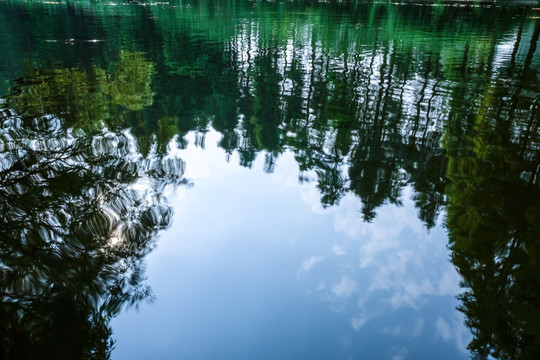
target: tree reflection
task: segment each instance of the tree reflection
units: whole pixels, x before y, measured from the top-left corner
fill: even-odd
[[[347,192],[361,198],[364,221],[375,219],[379,206],[387,203],[400,204],[402,189],[412,186],[419,216],[428,228],[433,227],[445,209],[453,262],[463,277],[462,309],[474,336],[469,348],[480,357],[491,355],[500,358],[533,358],[538,352],[539,321],[536,316],[540,295],[537,290],[540,280],[536,241],[539,237],[538,176],[540,160],[538,150],[538,71],[532,66],[538,40],[539,22],[525,24],[524,13],[516,9],[515,24],[497,9],[487,10],[488,16],[465,15],[453,6],[434,11],[421,8],[422,15],[411,16],[415,24],[396,22],[390,27],[390,19],[406,19],[411,7],[404,6],[403,10],[380,6],[389,17],[381,20],[361,12],[350,20],[366,27],[346,28],[346,21],[318,27],[298,21],[289,27],[278,21],[256,21],[226,37],[227,56],[221,67],[236,71],[236,85],[228,71],[226,88],[213,79],[220,76],[209,71],[204,77],[213,84],[213,97],[228,101],[238,93],[237,107],[211,104],[193,113],[219,113],[225,108],[230,121],[216,120],[217,128],[224,136],[220,145],[229,153],[236,147],[242,164],[250,165],[254,155],[263,152],[268,157],[264,169],[271,169],[280,153],[287,148],[294,153],[300,172],[314,172],[323,206],[336,205]],[[436,25],[450,35],[453,40],[426,41],[418,28]],[[507,54],[501,46],[501,34],[516,40]],[[479,18],[490,31],[485,33],[470,24]],[[352,32],[362,34],[354,39]]]
[[[383,204],[400,204],[403,188],[412,187],[418,214],[428,229],[434,226],[445,211],[453,262],[464,278],[463,310],[475,337],[469,347],[479,355],[506,358],[530,358],[539,351],[538,317],[540,276],[537,240],[539,236],[539,88],[537,48],[540,25],[525,8],[446,6],[416,6],[347,2],[255,3],[235,3],[207,1],[173,7],[144,7],[133,38],[129,27],[118,26],[119,38],[137,48],[150,49],[149,55],[124,51],[105,67],[93,66],[30,71],[16,83],[16,91],[6,100],[2,117],[0,184],[1,235],[8,240],[1,243],[3,316],[4,350],[12,359],[37,354],[42,344],[50,344],[44,357],[88,357],[110,351],[108,320],[125,304],[133,304],[150,295],[142,283],[142,261],[158,231],[169,224],[171,213],[161,194],[165,185],[182,183],[183,162],[167,156],[167,146],[173,137],[184,147],[186,133],[196,131],[196,144],[204,147],[205,133],[210,126],[223,135],[219,145],[229,157],[236,151],[241,165],[251,168],[257,156],[265,156],[264,170],[271,173],[285,150],[294,153],[302,180],[314,176],[323,206],[336,206],[347,193],[361,198],[363,220],[372,221]],[[94,6],[92,11],[110,21],[110,13],[135,16],[140,13],[127,6],[111,10]],[[61,346],[57,332],[73,335],[72,346]],[[18,354],[15,344],[25,344],[26,354]]]
[[[462,275],[465,292],[460,298],[463,302],[461,309],[467,316],[466,322],[473,332],[474,339],[469,346],[474,351],[483,356],[491,355],[497,358],[510,358],[533,359],[540,351],[538,310],[540,295],[539,289],[540,277],[538,240],[540,236],[540,193],[536,176],[523,179],[523,175],[534,163],[538,164],[538,154],[529,148],[526,155],[522,153],[519,144],[511,142],[508,138],[493,136],[491,131],[485,128],[486,122],[482,121],[467,138],[469,151],[458,155],[453,151],[449,162],[448,175],[451,181],[447,191],[449,199],[447,225],[450,232],[450,247],[452,251],[452,260]],[[536,158],[531,164],[529,157]],[[461,151],[468,149],[460,146]]]
[[[508,67],[497,70],[501,74],[511,74],[517,86],[510,88],[499,79],[481,84],[481,97],[477,99],[478,92],[460,87],[461,107],[452,110],[456,120],[448,127],[445,143],[448,159],[447,175],[449,182],[446,192],[449,200],[447,221],[453,262],[463,277],[464,292],[460,297],[462,304],[459,309],[467,315],[466,323],[475,337],[468,347],[483,359],[489,356],[505,359],[534,359],[540,352],[540,319],[537,314],[540,303],[540,261],[538,240],[540,236],[540,193],[538,175],[540,156],[538,150],[540,113],[538,109],[538,97],[520,96],[521,91],[531,94],[539,72],[530,69],[530,60],[536,49],[540,28],[540,22],[536,21],[531,41],[524,63],[516,69],[515,48]],[[489,74],[494,71],[489,65],[484,71]]]
[[[248,19],[248,25],[236,27],[234,32],[200,19],[185,23],[211,30],[224,42],[225,57],[211,53],[215,48],[209,44],[207,53],[198,55],[215,63],[196,74],[212,85],[212,100],[199,107],[193,105],[189,111],[199,119],[206,118],[224,136],[220,144],[228,154],[236,150],[243,165],[250,166],[258,153],[266,155],[265,170],[272,170],[280,153],[287,149],[294,153],[301,173],[310,172],[315,175],[323,206],[336,205],[347,192],[361,198],[363,219],[369,222],[376,217],[378,208],[386,203],[400,204],[402,189],[412,187],[419,216],[428,228],[435,226],[441,213],[445,213],[453,262],[464,278],[461,308],[475,337],[469,348],[480,357],[490,355],[500,358],[533,358],[538,352],[538,319],[540,271],[535,239],[539,238],[538,176],[540,161],[538,149],[539,97],[536,51],[540,28],[540,21],[530,21],[524,8],[467,10],[452,6],[430,7],[367,5],[348,6],[333,3],[325,10],[340,16],[316,17],[321,14],[308,4],[298,5],[307,19],[295,18],[294,5],[282,5],[279,18]],[[209,9],[201,4],[196,13],[178,9],[177,16],[193,16]],[[425,29],[434,29],[439,36],[434,42],[425,38]],[[186,101],[192,95],[182,92],[183,104],[200,104],[201,100]],[[169,23],[158,23],[166,33],[173,33]],[[275,10],[277,5],[260,5]]]
[[[0,143],[0,235],[1,293],[0,318],[1,353],[5,359],[109,358],[113,343],[109,321],[123,308],[151,298],[151,291],[144,283],[143,258],[150,250],[158,232],[169,226],[173,210],[166,204],[163,192],[167,186],[185,183],[183,176],[184,165],[181,159],[170,156],[160,156],[152,149],[145,157],[139,152],[137,141],[127,130],[97,130],[90,122],[105,119],[110,127],[122,113],[103,111],[111,117],[92,116],[95,109],[111,108],[116,103],[132,110],[151,103],[144,81],[131,83],[130,90],[122,88],[123,82],[96,67],[86,71],[75,69],[56,70],[46,83],[39,73],[19,87],[15,95],[7,99],[1,118]],[[121,96],[108,96],[101,86],[110,78],[108,89],[119,83]],[[140,60],[131,67],[122,59],[118,64],[124,72],[137,73],[141,67]],[[133,60],[138,54],[132,54],[126,57]],[[94,101],[83,101],[86,96]]]

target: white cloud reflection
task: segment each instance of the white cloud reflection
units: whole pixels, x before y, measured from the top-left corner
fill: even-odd
[[[332,288],[332,292],[339,297],[348,297],[352,295],[355,291],[356,289],[356,282],[347,276],[343,276],[340,282],[333,286]]]
[[[463,327],[463,315],[460,313],[455,313],[454,316],[451,316],[444,318],[441,316],[438,317],[435,324],[435,330],[436,336],[440,338],[445,342],[452,342],[460,349],[464,352],[466,352],[466,347],[470,339],[470,335],[468,331]]]
[[[361,200],[351,195],[343,198],[340,205],[331,209],[335,231],[340,234],[340,241],[329,248],[320,271],[309,276],[317,276],[317,284],[333,282],[334,286],[313,288],[322,298],[330,302],[330,308],[348,316],[350,326],[358,333],[372,321],[388,323],[388,327],[378,330],[396,336],[411,338],[428,335],[434,342],[437,338],[446,342],[453,341],[461,351],[465,351],[470,335],[463,324],[463,317],[455,308],[457,301],[455,297],[459,292],[459,276],[450,261],[445,230],[439,224],[428,232],[419,218],[412,198],[413,190],[406,187],[401,198],[403,206],[384,205],[377,209],[377,217],[370,223],[363,222],[361,215]],[[314,196],[315,189],[303,189],[302,199],[309,204],[315,213],[322,212],[318,205],[319,199]],[[427,319],[436,314],[435,308],[443,306],[449,309],[437,318],[436,332],[426,324]],[[407,351],[398,351],[394,358],[406,358]],[[417,320],[405,322],[403,316],[414,316]],[[340,274],[336,280],[335,274]]]
[[[314,266],[318,263],[324,260],[324,257],[320,256],[311,256],[311,257],[305,260],[302,264],[301,269],[303,272],[307,272]]]
[[[398,352],[393,355],[391,359],[394,360],[405,360],[407,357],[408,352],[406,348],[403,348],[398,351]]]
[[[351,326],[352,326],[354,330],[358,332],[363,325],[367,322],[368,318],[367,316],[363,315],[359,315],[354,317],[351,319]]]
[[[345,255],[346,253],[343,247],[337,244],[333,246],[332,251],[334,255]]]

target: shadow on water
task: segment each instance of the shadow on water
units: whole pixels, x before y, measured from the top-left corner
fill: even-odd
[[[197,131],[199,145],[204,147],[204,135],[209,126],[223,134],[219,145],[230,155],[237,151],[242,166],[251,167],[256,156],[265,155],[265,171],[272,172],[284,150],[293,151],[299,167],[299,181],[307,181],[306,172],[314,173],[323,206],[335,206],[349,192],[361,199],[363,219],[371,222],[382,204],[400,204],[402,189],[411,185],[419,217],[428,229],[444,214],[452,261],[463,278],[462,307],[474,338],[468,347],[479,357],[531,359],[540,352],[540,286],[539,249],[540,230],[539,75],[538,42],[540,23],[528,8],[348,4],[203,2],[183,6],[127,7],[115,11],[103,6],[76,8],[74,19],[81,15],[104,35],[110,29],[132,49],[145,48],[145,54],[135,51],[112,51],[107,43],[100,50],[85,44],[96,54],[96,63],[23,70],[3,104],[0,138],[1,258],[2,333],[4,358],[52,358],[107,357],[112,345],[108,323],[124,306],[152,297],[143,280],[143,261],[159,231],[169,226],[172,214],[162,193],[167,186],[186,184],[182,176],[185,164],[166,150],[169,145],[185,146],[185,133]],[[65,34],[49,34],[53,39],[74,38],[81,35],[73,24],[65,24]],[[28,58],[26,51],[17,47],[7,57]],[[24,21],[32,22],[22,8],[17,8]],[[44,52],[58,46],[56,42],[43,45]]]

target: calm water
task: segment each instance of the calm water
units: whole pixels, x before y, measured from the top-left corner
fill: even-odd
[[[1,359],[442,359],[495,358],[535,359],[540,352],[540,50],[540,10],[529,4],[362,3],[348,2],[173,1],[165,3],[71,1],[67,2],[1,1],[0,6],[0,332]]]

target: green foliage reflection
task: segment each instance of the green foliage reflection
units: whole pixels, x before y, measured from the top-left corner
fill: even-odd
[[[447,175],[449,182],[446,192],[449,199],[447,221],[453,262],[463,277],[464,293],[460,296],[462,303],[460,310],[467,314],[466,322],[475,337],[468,347],[482,358],[489,356],[504,359],[535,359],[540,352],[540,319],[537,311],[540,304],[540,247],[540,191],[538,175],[540,160],[538,149],[540,112],[538,108],[539,96],[532,99],[519,95],[528,90],[525,79],[538,78],[538,72],[530,68],[530,60],[534,54],[540,33],[540,22],[536,22],[528,52],[523,64],[518,69],[513,59],[506,69],[501,69],[501,74],[513,74],[516,87],[509,88],[502,80],[486,82],[481,85],[481,97],[476,101],[477,92],[463,87],[460,107],[455,109],[456,121],[449,126],[445,143],[448,156]],[[518,36],[514,48],[519,46],[520,36]]]
[[[55,114],[65,119],[66,125],[87,131],[105,126],[118,126],[122,120],[122,114],[129,110],[141,110],[145,107],[152,105],[153,95],[151,88],[151,84],[154,73],[154,65],[146,60],[142,53],[121,51],[118,60],[112,64],[113,71],[109,72],[94,65],[88,69],[76,68],[64,68],[48,70],[38,70],[30,69],[17,83],[16,92],[7,98],[6,106],[13,109],[27,118],[35,118],[47,114]]]
[[[124,57],[118,64],[132,67],[115,72],[113,76],[95,66],[91,70],[67,69],[35,73],[33,77],[27,77],[17,93],[8,99],[1,114],[0,147],[0,272],[0,335],[2,339],[0,350],[3,359],[57,359],[108,358],[113,344],[109,322],[123,308],[152,298],[150,289],[144,283],[143,258],[151,249],[158,232],[170,224],[172,209],[166,204],[163,192],[168,185],[176,186],[185,183],[182,177],[184,165],[181,159],[169,156],[164,157],[151,152],[145,157],[139,152],[137,141],[127,130],[98,130],[95,125],[102,122],[111,127],[114,112],[109,111],[112,103],[129,109],[138,108],[150,103],[150,66],[135,53]],[[122,84],[125,71],[141,76],[127,85]]]

